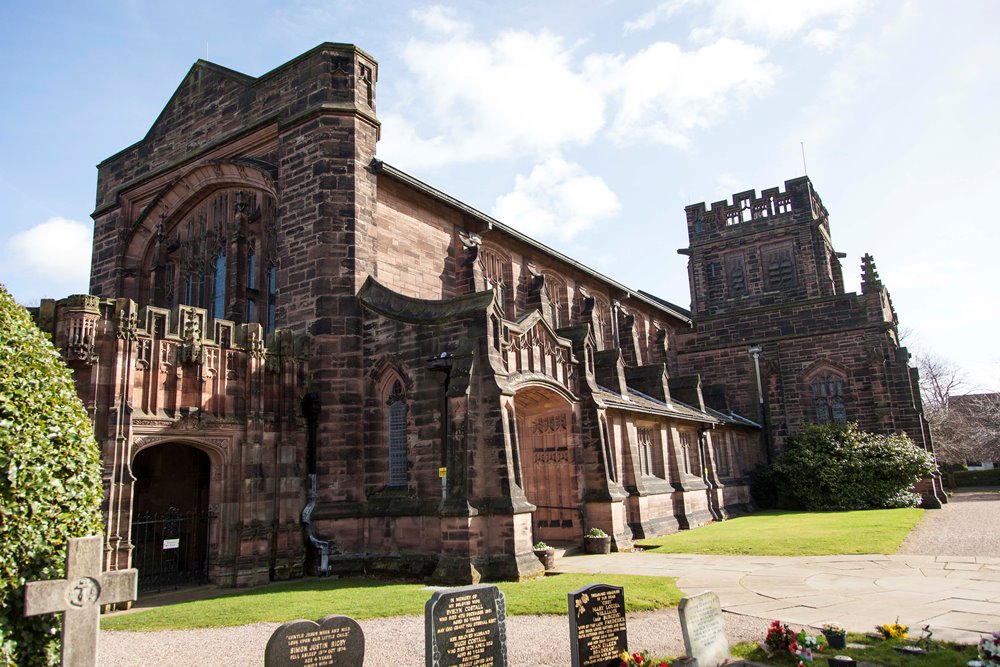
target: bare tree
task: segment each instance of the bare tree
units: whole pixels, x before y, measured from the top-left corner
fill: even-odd
[[[963,372],[949,360],[930,353],[917,354],[916,360],[920,375],[920,387],[925,410],[930,411],[938,409],[947,410],[949,400],[952,395],[958,395],[960,391],[966,384],[966,379]]]
[[[975,394],[960,393],[967,384],[965,376],[960,369],[947,359],[931,354],[919,354],[917,358],[924,409],[934,437],[935,452],[939,461],[946,464],[961,465],[971,461],[1000,461],[1000,393]]]

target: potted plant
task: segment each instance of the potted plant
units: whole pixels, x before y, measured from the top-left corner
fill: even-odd
[[[601,529],[596,527],[590,529],[585,536],[585,552],[589,554],[610,554],[611,537]]]
[[[823,625],[821,630],[830,648],[837,649],[844,649],[846,646],[846,630],[840,625],[836,623],[829,623]]]
[[[540,541],[533,545],[534,555],[540,560],[543,565],[545,570],[550,570],[554,568],[555,560],[555,550],[543,541]]]

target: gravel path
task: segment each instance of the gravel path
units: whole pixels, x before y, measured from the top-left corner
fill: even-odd
[[[901,555],[964,556],[1000,556],[1000,489],[977,489],[968,491],[956,492],[942,509],[926,511],[917,526],[904,541],[897,553]]]
[[[260,623],[240,627],[203,630],[151,632],[147,633],[101,631],[99,665],[105,667],[176,665],[196,667],[258,667],[262,666],[265,644],[278,624]],[[563,667],[569,664],[568,623],[564,617],[548,616],[515,616],[507,619],[510,667]],[[366,638],[365,667],[423,667],[423,617],[397,617],[360,622]],[[684,652],[677,609],[628,614],[629,646],[635,650],[644,649],[659,655],[678,655]],[[770,621],[725,613],[726,634],[731,644],[762,639]]]

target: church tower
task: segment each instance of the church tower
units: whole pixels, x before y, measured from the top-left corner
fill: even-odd
[[[899,344],[897,318],[887,290],[878,278],[873,259],[867,254],[862,262],[862,293],[845,293],[840,260],[846,257],[832,248],[829,213],[807,176],[785,181],[785,190],[743,191],[707,207],[703,202],[686,207],[689,247],[678,251],[688,256],[693,330],[678,337],[679,364],[685,373],[700,374],[707,396],[713,397],[715,409],[753,416],[760,424],[769,456],[776,456],[788,438],[801,432],[810,423],[857,421],[863,429],[878,432],[906,432],[920,447],[932,448],[922,411],[915,370],[909,366],[909,352]],[[927,506],[939,505],[942,495],[931,479],[921,489]]]

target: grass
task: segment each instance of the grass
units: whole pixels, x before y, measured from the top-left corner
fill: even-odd
[[[346,615],[359,620],[404,615],[422,615],[433,590],[423,584],[391,582],[362,578],[314,579],[277,584],[257,589],[236,592],[215,598],[181,603],[102,619],[101,629],[145,631],[237,626],[259,622],[283,622],[300,618],[315,620],[330,614]],[[522,583],[505,582],[497,584],[506,597],[508,615],[565,615],[567,611],[567,593],[587,585],[599,582],[624,587],[627,612],[676,606],[683,595],[676,587],[674,578],[630,575],[595,575],[562,573]]]
[[[927,647],[928,655],[906,655],[898,652],[892,647],[904,645],[908,642],[901,640],[882,641],[869,639],[865,634],[848,633],[848,642],[867,645],[865,649],[828,649],[824,643],[823,651],[814,654],[815,665],[823,665],[826,661],[824,656],[847,655],[855,659],[859,664],[863,662],[888,667],[954,667],[965,664],[977,656],[976,646],[954,644],[946,642],[931,641]],[[780,654],[769,659],[761,648],[755,643],[742,643],[731,647],[732,654],[743,659],[781,667],[793,666],[797,664],[790,653]]]
[[[637,546],[653,552],[723,555],[752,555],[797,556],[857,554],[893,554],[923,514],[923,509],[901,509],[840,512],[801,512],[769,510],[662,537],[640,541]]]

